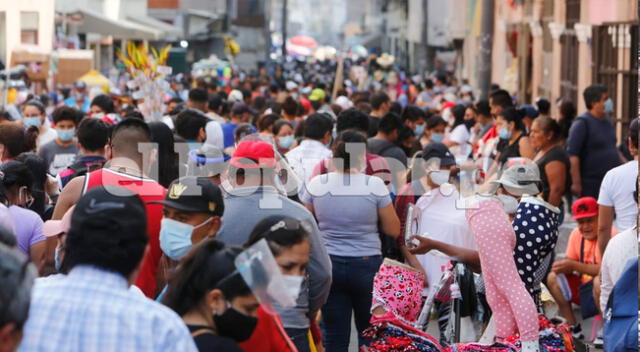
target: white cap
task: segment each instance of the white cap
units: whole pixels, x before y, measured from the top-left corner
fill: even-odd
[[[236,89],[235,89],[231,91],[228,96],[228,101],[233,102],[242,102],[243,100],[243,95],[241,91]]]

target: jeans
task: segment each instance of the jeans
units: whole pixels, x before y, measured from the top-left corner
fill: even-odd
[[[355,316],[355,322],[358,333],[358,346],[367,345],[369,340],[361,337],[362,332],[369,326],[373,284],[374,277],[382,263],[382,256],[353,257],[331,256],[333,278],[329,296],[326,303],[322,309],[324,332],[324,344],[327,352],[348,352],[351,329],[352,311]]]
[[[284,328],[287,334],[294,344],[299,352],[310,352],[310,346],[308,337],[308,333],[309,329]]]

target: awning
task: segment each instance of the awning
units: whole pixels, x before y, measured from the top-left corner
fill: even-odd
[[[167,23],[149,16],[127,16],[127,20],[147,27],[155,29],[158,31],[163,32],[165,37],[167,36],[174,37],[178,37],[182,36],[182,29],[176,26]]]
[[[125,20],[114,20],[107,18],[96,12],[86,9],[80,9],[74,13],[82,14],[83,19],[78,26],[79,33],[95,33],[105,35],[110,35],[117,39],[144,40],[155,40],[163,37],[163,32],[140,24]]]

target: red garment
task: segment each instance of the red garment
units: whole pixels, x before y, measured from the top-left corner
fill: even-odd
[[[247,352],[259,351],[270,352],[297,352],[297,349],[286,333],[282,324],[280,317],[276,314],[270,315],[262,307],[258,307],[258,322],[255,330],[249,339],[239,344],[242,349]]]
[[[385,183],[385,185],[389,185],[391,182],[391,173],[387,161],[382,157],[374,154],[366,153],[366,167],[365,174],[367,175],[376,176],[382,179]],[[320,161],[316,166],[315,166],[309,179],[321,174],[336,171],[330,159]]]
[[[162,217],[162,212],[163,206],[160,204],[150,204],[147,202],[164,200],[166,189],[154,180],[149,178],[143,178],[134,176],[104,168],[87,174],[85,178],[82,194],[84,194],[90,189],[94,187],[107,185],[118,186],[129,190],[139,195],[144,203],[147,216],[147,233],[149,237],[149,243],[150,249],[145,255],[139,275],[134,284],[142,290],[146,296],[152,299],[156,298],[157,283],[156,279],[159,265],[162,254],[159,243],[160,224]]]

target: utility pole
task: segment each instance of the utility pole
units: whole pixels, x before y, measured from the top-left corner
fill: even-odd
[[[480,48],[480,62],[478,74],[478,83],[480,91],[480,99],[488,99],[491,82],[492,50],[493,24],[494,0],[482,0],[482,14],[481,25]]]
[[[286,47],[287,35],[287,25],[288,19],[287,21],[288,9],[288,1],[286,0],[281,0],[283,1],[282,10],[282,57],[283,63],[286,59],[287,51]]]
[[[268,67],[271,59],[270,52],[272,44],[271,39],[271,31],[270,27],[271,15],[271,0],[264,0],[264,21],[263,34],[265,38],[265,67],[269,68]]]

